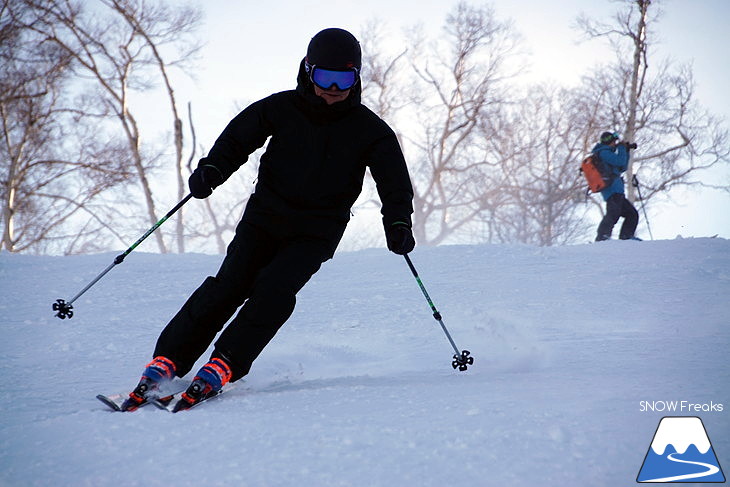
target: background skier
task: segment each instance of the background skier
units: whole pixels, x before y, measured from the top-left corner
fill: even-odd
[[[596,241],[608,240],[612,234],[613,228],[620,218],[624,218],[619,235],[621,240],[637,239],[634,234],[638,223],[638,212],[632,204],[625,196],[625,187],[621,174],[628,169],[629,149],[636,149],[636,144],[625,142],[619,142],[620,136],[614,132],[603,132],[600,137],[600,141],[592,150],[612,172],[614,176],[613,182],[600,192],[606,204],[606,213],[598,227]]]
[[[248,373],[253,362],[293,311],[297,293],[326,260],[333,255],[348,222],[350,210],[361,191],[366,167],[370,168],[382,205],[381,212],[388,248],[399,255],[409,253],[415,245],[411,225],[413,191],[402,151],[391,128],[361,103],[361,51],[357,39],[345,30],[334,28],[322,30],[311,39],[306,56],[300,63],[296,89],[275,94],[250,105],[230,122],[188,180],[192,196],[205,199],[269,139],[265,153],[261,157],[257,183],[216,276],[207,277],[160,334],[153,357],[122,409],[133,410],[158,389],[161,382],[186,375],[240,306],[240,310],[218,338],[210,360],[197,373],[175,408],[184,409],[219,391],[229,381],[236,381]],[[266,67],[253,67],[251,74],[265,73]]]

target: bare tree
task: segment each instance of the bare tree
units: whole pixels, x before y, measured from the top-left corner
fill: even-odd
[[[412,105],[419,124],[407,139],[412,151],[409,155],[416,167],[412,171],[415,186],[414,209],[414,234],[421,244],[436,245],[468,228],[477,216],[500,204],[501,196],[496,188],[499,184],[493,177],[494,169],[499,163],[489,145],[477,143],[486,134],[491,137],[490,122],[499,119],[509,100],[506,91],[508,81],[518,73],[518,67],[510,65],[520,41],[510,24],[499,21],[490,7],[473,7],[461,1],[446,18],[444,37],[424,50],[428,44],[422,36],[414,35],[409,43],[414,53],[408,56],[418,84],[411,90],[422,98]]]
[[[127,160],[131,162],[144,198],[149,223],[155,223],[157,218],[150,173],[161,156],[144,143],[139,121],[133,110],[134,95],[154,86],[156,80],[162,80],[170,101],[173,135],[176,151],[179,195],[185,185],[182,176],[182,123],[177,109],[168,69],[190,59],[198,46],[191,41],[190,35],[196,28],[199,16],[198,11],[137,0],[103,0],[94,8],[85,9],[70,0],[18,0],[34,12],[37,18],[22,25],[59,49],[72,60],[70,65],[77,76],[75,89],[81,92],[75,103],[94,107],[98,133],[111,140],[117,139],[121,128]],[[167,252],[162,232],[155,232],[159,251]],[[182,249],[181,238],[178,235],[178,247]],[[167,56],[161,54],[167,47]]]
[[[550,85],[540,85],[529,88],[520,98],[524,101],[510,108],[507,122],[496,135],[497,145],[495,150],[501,153],[499,169],[503,174],[500,190],[504,196],[499,206],[490,211],[488,217],[491,241],[524,243],[544,246],[559,245],[572,242],[586,234],[588,227],[585,208],[581,203],[584,192],[584,184],[578,172],[576,161],[582,158],[587,129],[583,121],[585,114],[576,110],[571,100],[576,96],[571,90]]]
[[[100,193],[122,182],[128,175],[118,161],[111,163],[100,155],[109,155],[115,148],[97,141],[80,125],[77,111],[66,108],[64,93],[68,89],[71,59],[66,53],[23,26],[35,20],[33,9],[26,5],[1,1],[0,7],[0,163],[2,206],[2,238],[0,248],[13,252],[26,251],[64,251],[74,248],[81,236],[100,244],[100,230],[107,228],[103,216],[108,210],[95,204]],[[82,227],[71,239],[63,229],[75,222]]]
[[[629,182],[637,172],[637,163],[642,174],[643,199],[648,200],[677,186],[701,186],[730,190],[730,186],[722,184],[710,184],[699,179],[700,171],[730,163],[730,141],[728,131],[722,120],[701,108],[694,99],[695,89],[691,66],[685,65],[676,66],[667,61],[651,63],[657,68],[650,69],[652,28],[657,23],[661,13],[655,5],[660,2],[647,0],[624,0],[622,9],[616,13],[611,23],[596,22],[582,15],[577,22],[591,38],[607,37],[612,44],[617,58],[613,64],[600,67],[584,81],[585,93],[587,97],[601,97],[604,106],[598,119],[605,121],[604,128],[623,127],[624,139],[638,142],[639,148],[631,159],[626,176]],[[635,188],[629,183],[627,196],[632,201],[636,200]]]
[[[363,86],[363,101],[383,119],[395,119],[401,111],[412,103],[413,98],[408,92],[408,86],[400,82],[404,74],[405,64],[405,58],[408,53],[408,47],[402,47],[393,53],[384,51],[385,23],[378,19],[372,19],[363,26],[359,37],[363,53],[363,67],[361,75]],[[400,140],[403,136],[395,129]]]
[[[175,92],[169,72],[170,68],[180,65],[188,65],[201,47],[193,38],[184,43],[180,42],[182,36],[195,32],[201,19],[200,12],[189,7],[177,6],[168,9],[163,5],[152,5],[124,0],[100,0],[109,8],[120,15],[128,24],[131,29],[140,35],[149,51],[150,60],[156,67],[163,82],[170,106],[175,157],[177,192],[178,201],[182,199],[186,193],[183,159],[183,123],[178,110]],[[185,252],[184,227],[184,220],[182,212],[176,220],[176,236],[178,252]],[[169,60],[161,53],[165,45],[173,42],[179,47],[184,47],[184,51],[176,54],[175,59]],[[191,146],[193,155],[195,152],[195,142]],[[192,116],[190,122],[192,128]]]
[[[365,101],[393,126],[404,150],[414,185],[414,233],[419,245],[436,245],[450,239],[466,236],[472,238],[480,232],[474,226],[480,226],[486,215],[492,214],[505,201],[505,194],[500,189],[504,175],[499,169],[502,155],[488,139],[494,138],[498,125],[505,120],[504,112],[510,101],[507,84],[521,71],[514,61],[518,56],[519,38],[510,23],[499,21],[490,6],[476,7],[460,1],[445,19],[444,36],[431,40],[418,25],[407,30],[404,48],[387,54],[382,48],[381,35],[376,22],[371,22],[362,36],[366,54],[363,71]]]

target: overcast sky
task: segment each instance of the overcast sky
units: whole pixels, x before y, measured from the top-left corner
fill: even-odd
[[[302,2],[286,0],[196,0],[205,13],[205,24],[200,34],[206,44],[195,83],[180,90],[178,96],[182,103],[192,99],[199,141],[209,148],[219,133],[236,112],[236,108],[275,92],[293,88],[299,61],[304,56],[309,39],[321,29],[335,26],[347,29],[358,35],[368,19],[379,18],[396,36],[402,27],[421,22],[430,32],[439,32],[448,11],[456,4],[457,0],[351,0]],[[610,18],[622,4],[607,0],[562,0],[556,3],[539,0],[496,0],[491,3],[499,19],[511,19],[531,54],[528,63],[535,80],[551,79],[561,84],[572,84],[604,55],[608,61],[614,59],[612,50],[603,40],[581,42],[580,33],[573,27],[576,18],[582,11],[593,18]],[[678,62],[692,62],[697,86],[697,98],[708,110],[725,117],[730,127],[730,60],[727,51],[730,40],[726,23],[730,16],[730,0],[663,0],[657,3],[665,11],[657,29],[655,62],[668,56]],[[667,205],[649,214],[654,238],[666,238],[715,235],[730,238],[730,195],[706,192],[699,195],[675,194],[680,205]],[[639,235],[648,238],[642,212]],[[729,170],[724,172],[725,184],[730,184]]]

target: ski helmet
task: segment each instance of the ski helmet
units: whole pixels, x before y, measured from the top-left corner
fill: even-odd
[[[609,144],[613,142],[614,140],[618,140],[621,136],[616,132],[603,132],[600,137],[600,142],[604,144]]]
[[[317,33],[311,40],[308,46],[306,58],[306,63],[312,66],[318,66],[322,68],[335,69],[356,69],[359,74],[361,67],[361,49],[358,40],[348,31],[338,28],[328,28]]]

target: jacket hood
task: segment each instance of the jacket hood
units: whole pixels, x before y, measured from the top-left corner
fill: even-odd
[[[305,61],[303,58],[300,63],[297,78],[297,86],[296,91],[305,102],[307,106],[317,114],[325,116],[329,115],[333,116],[338,113],[343,113],[361,104],[361,79],[350,89],[349,96],[343,101],[329,105],[320,97],[314,93],[314,86],[308,76],[304,65]]]

